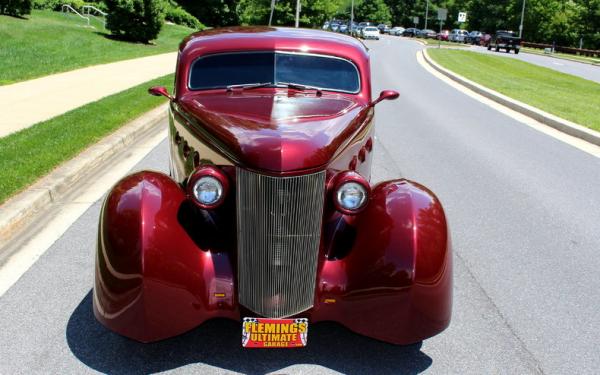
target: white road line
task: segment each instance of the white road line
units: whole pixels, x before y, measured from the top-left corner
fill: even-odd
[[[67,202],[56,203],[60,208],[57,215],[51,218],[36,235],[35,235],[17,252],[0,267],[0,297],[4,294],[67,230],[83,213],[99,199],[120,179],[124,176],[167,136],[165,130],[139,144],[134,145],[129,149],[129,153],[116,165],[112,165],[95,177],[95,182],[84,189]]]
[[[598,158],[600,158],[600,147],[593,144],[559,131],[511,109],[481,95],[469,89],[447,77],[434,69],[425,61],[421,51],[417,51],[416,57],[419,64],[428,72],[452,87],[478,101],[536,130],[552,137],[560,141]]]

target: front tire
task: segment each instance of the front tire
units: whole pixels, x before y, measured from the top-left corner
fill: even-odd
[[[491,51],[491,45],[488,45],[487,48],[488,51]]]

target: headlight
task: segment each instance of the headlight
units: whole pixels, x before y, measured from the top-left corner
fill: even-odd
[[[229,182],[227,175],[222,170],[215,166],[210,165],[200,167],[191,174],[187,183],[187,193],[189,198],[199,207],[203,209],[215,209],[223,203],[228,192]]]
[[[209,206],[214,204],[219,201],[222,196],[223,192],[223,187],[221,183],[215,178],[210,176],[205,176],[198,179],[195,183],[193,187],[193,192],[194,196],[201,204]]]
[[[367,205],[370,192],[370,187],[368,182],[359,174],[353,171],[345,171],[336,175],[333,181],[333,202],[337,210],[344,214],[353,215],[362,211]]]
[[[344,209],[354,211],[361,208],[366,201],[367,195],[366,189],[360,184],[355,182],[345,182],[338,190],[336,196],[337,201],[340,206]]]

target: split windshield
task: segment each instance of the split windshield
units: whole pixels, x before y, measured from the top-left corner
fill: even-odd
[[[240,85],[256,83],[271,83],[274,87],[280,83],[292,83],[307,86],[317,87],[324,90],[337,91],[351,93],[358,93],[360,89],[360,83],[358,71],[354,64],[349,61],[339,58],[316,55],[264,52],[251,52],[249,53],[231,53],[211,55],[199,58],[193,63],[190,71],[189,86],[190,90],[200,90],[222,88],[233,85]]]

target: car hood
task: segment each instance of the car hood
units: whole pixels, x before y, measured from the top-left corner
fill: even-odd
[[[217,147],[234,161],[247,168],[280,173],[306,169],[315,169],[327,164],[346,146],[371,112],[369,106],[360,98],[347,95],[339,95],[307,93],[291,94],[285,89],[283,92],[270,92],[262,93],[254,92],[202,94],[189,94],[177,100],[183,111],[191,116],[190,120],[193,129],[208,136]]]

